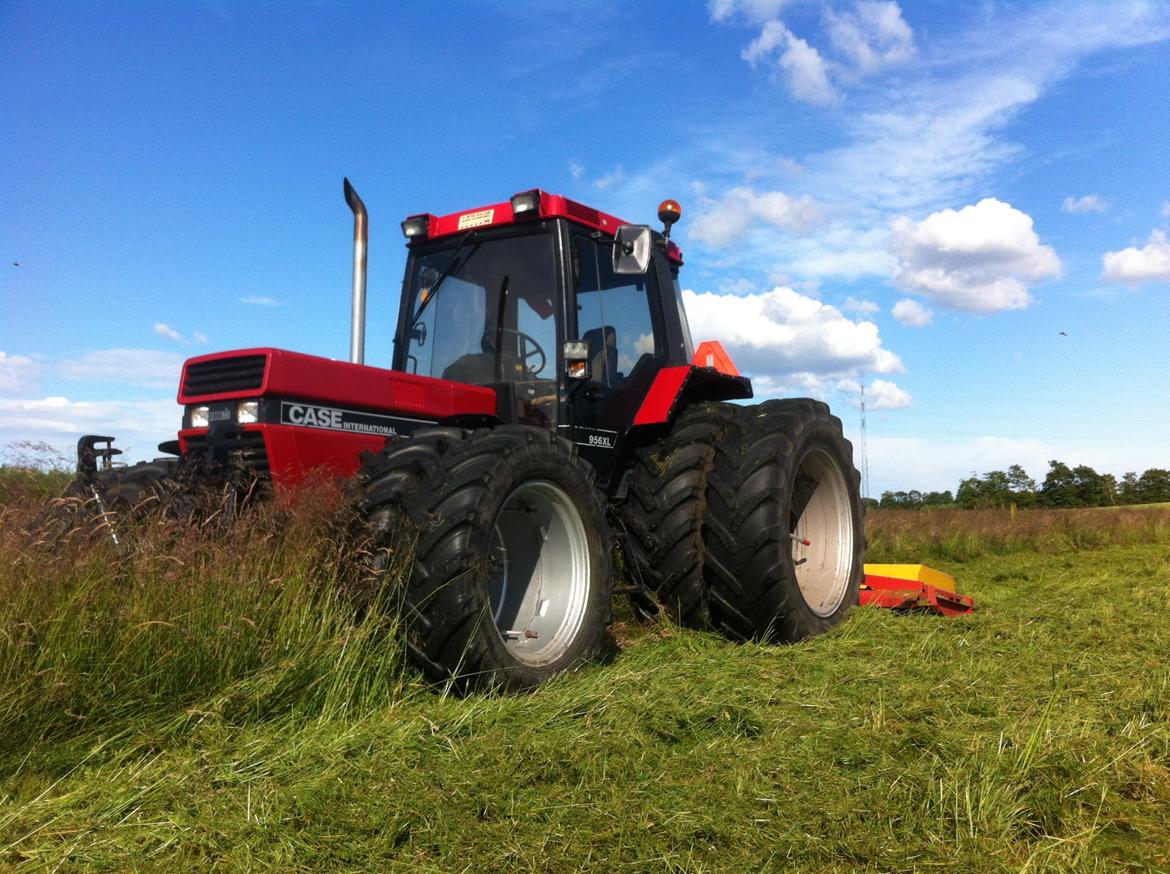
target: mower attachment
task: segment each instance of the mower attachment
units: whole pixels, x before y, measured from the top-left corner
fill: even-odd
[[[909,564],[865,564],[865,574],[860,593],[860,604],[902,610],[925,609],[946,616],[970,614],[974,608],[973,597],[955,592],[955,580],[949,575],[923,565]]]

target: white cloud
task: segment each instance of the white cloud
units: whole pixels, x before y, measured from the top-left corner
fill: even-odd
[[[792,232],[803,232],[816,221],[819,214],[816,204],[808,195],[795,198],[780,191],[757,191],[745,186],[739,186],[728,191],[723,198],[702,210],[691,223],[688,232],[690,238],[716,246],[725,246],[740,239],[757,220]]]
[[[26,391],[35,383],[39,367],[33,359],[24,356],[10,355],[0,350],[0,393],[10,394]]]
[[[183,339],[182,335],[163,322],[157,322],[153,324],[153,332],[158,335],[172,341],[181,342]]]
[[[909,393],[890,381],[875,378],[867,390],[866,395],[866,405],[869,410],[901,409],[913,406],[913,398]]]
[[[111,349],[91,352],[74,359],[69,359],[58,362],[55,369],[59,377],[82,382],[113,382],[135,387],[177,389],[184,358],[179,353],[142,349]]]
[[[1084,214],[1093,212],[1102,213],[1108,209],[1108,203],[1096,194],[1089,194],[1078,198],[1066,197],[1062,203],[1062,211],[1074,214]]]
[[[896,2],[867,2],[863,1],[855,4],[855,12],[838,13],[828,8],[825,14],[829,36],[833,45],[852,62],[859,74],[870,74],[883,67],[905,62],[915,54],[913,32],[902,16],[902,10]]]
[[[1026,284],[1061,275],[1061,262],[1052,249],[1040,243],[1030,216],[995,198],[988,198],[960,210],[946,209],[933,213],[918,224],[905,216],[894,220],[889,243],[890,252],[899,260],[892,279],[899,287],[922,294],[943,305],[962,310],[984,312],[1026,308],[1032,301]]]
[[[846,300],[841,307],[842,311],[860,314],[873,314],[879,312],[881,308],[877,303],[869,300],[860,299],[850,296]]]
[[[626,174],[622,166],[619,165],[612,171],[606,175],[594,181],[594,187],[603,191],[620,184],[624,182],[626,178]]]
[[[269,296],[248,295],[239,299],[239,302],[247,305],[270,306],[278,306],[279,302],[275,299]]]
[[[790,0],[710,0],[709,7],[711,20],[718,22],[727,20],[737,16],[743,18],[748,24],[759,24],[775,17]]]
[[[26,440],[49,443],[71,458],[74,454],[76,438],[86,433],[108,434],[117,437],[119,447],[128,450],[126,460],[134,461],[157,456],[156,445],[163,440],[174,438],[181,423],[181,408],[173,399],[132,402],[124,401],[78,401],[59,396],[36,399],[0,399],[0,444]]]
[[[584,176],[585,170],[585,166],[577,162],[571,160],[567,163],[571,178],[575,181],[579,181]]]
[[[1170,218],[1170,201],[1165,201],[1162,205],[1161,212],[1161,216],[1166,218]]]
[[[923,327],[929,325],[933,320],[933,311],[912,299],[902,299],[897,302],[892,309],[892,314],[899,323],[911,327]]]
[[[1120,251],[1108,252],[1103,255],[1103,280],[1114,282],[1124,282],[1135,285],[1145,282],[1157,282],[1170,281],[1170,244],[1164,231],[1156,229],[1152,232],[1146,245],[1140,249],[1133,247],[1128,247]]]
[[[815,48],[804,40],[788,32],[786,43],[786,48],[779,58],[778,65],[787,75],[787,84],[790,92],[795,99],[818,105],[828,105],[839,99],[840,95],[829,80],[826,62]]]
[[[740,369],[755,376],[789,380],[804,373],[813,377],[846,376],[866,371],[880,373],[902,372],[904,368],[897,355],[883,347],[876,324],[868,321],[853,322],[837,308],[801,294],[790,288],[778,286],[767,292],[741,296],[683,291],[684,303],[696,342],[710,338],[720,339]]]
[[[194,341],[199,344],[204,344],[208,342],[208,337],[200,331],[193,331],[193,337]]]
[[[765,22],[760,33],[741,54],[742,58],[754,67],[765,61],[772,61],[776,51],[780,50],[778,57],[774,58],[776,71],[781,74],[792,96],[798,100],[819,105],[827,105],[836,101],[840,96],[830,81],[827,62],[814,47],[794,34],[777,19]]]
[[[871,411],[909,408],[914,405],[912,395],[891,381],[875,378],[865,390],[865,407]],[[859,409],[861,398],[861,384],[854,380],[841,380],[835,386],[836,390],[847,395],[849,405]]]

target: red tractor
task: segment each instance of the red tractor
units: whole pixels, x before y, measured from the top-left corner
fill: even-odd
[[[496,204],[446,215],[414,214],[401,223],[409,251],[390,369],[364,365],[366,211],[347,179],[344,194],[355,215],[353,328],[350,363],[270,348],[252,348],[191,358],[184,366],[177,400],[185,407],[177,439],[159,445],[170,457],[128,466],[112,465],[112,438],[92,436],[80,440],[77,484],[102,505],[127,505],[219,466],[250,470],[265,489],[289,490],[313,471],[354,481],[376,547],[387,548],[398,519],[411,519],[420,532],[404,603],[410,657],[431,681],[454,679],[463,687],[525,688],[608,651],[612,595],[621,591],[660,605],[684,625],[717,629],[736,639],[796,641],[832,627],[859,598],[864,544],[857,474],[839,422],[820,401],[801,399],[738,405],[753,392],[717,342],[693,348],[678,278],[683,256],[668,234],[682,211],[669,199],[658,209],[663,231],[632,225],[567,198],[532,189]],[[621,565],[624,586],[614,590],[615,566]]]

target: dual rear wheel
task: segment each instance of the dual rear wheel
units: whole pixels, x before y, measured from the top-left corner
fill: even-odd
[[[863,569],[864,540],[858,478],[841,425],[823,403],[807,399],[771,401],[748,407],[712,403],[697,405],[684,413],[666,438],[639,454],[625,511],[629,549],[665,609],[680,624],[718,630],[733,638],[793,643],[833,627],[857,600]]]

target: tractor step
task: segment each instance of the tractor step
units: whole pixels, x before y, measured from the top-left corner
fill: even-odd
[[[955,592],[955,580],[949,575],[921,564],[865,564],[865,574],[860,593],[860,603],[884,608],[910,610],[917,609],[927,610],[946,616],[969,615],[974,609],[973,597]]]

